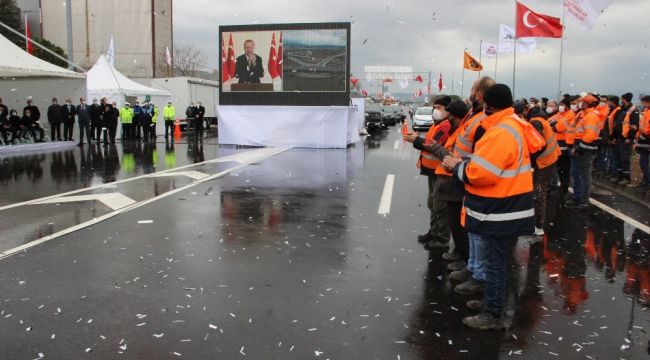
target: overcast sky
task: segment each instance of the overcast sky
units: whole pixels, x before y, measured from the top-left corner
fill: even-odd
[[[411,66],[424,75],[432,71],[435,85],[441,72],[448,93],[452,91],[452,76],[455,76],[454,92],[459,95],[462,69],[462,55],[465,48],[478,58],[480,40],[496,42],[499,22],[514,26],[515,0],[451,0],[419,1],[411,0],[391,1],[329,0],[236,0],[184,0],[174,2],[174,40],[176,44],[193,43],[204,48],[210,60],[209,67],[217,68],[218,62],[218,26],[223,25],[310,22],[352,22],[352,47],[351,68],[354,75],[364,79],[364,65],[400,65]],[[583,31],[567,18],[562,92],[598,91],[602,93],[615,94],[632,91],[637,99],[639,93],[650,93],[650,48],[650,0],[616,0],[601,16],[595,28],[590,32]],[[555,97],[557,92],[560,44],[560,39],[538,39],[538,48],[534,54],[517,56],[516,97],[541,96]],[[560,17],[562,12],[561,0],[527,0],[523,3],[538,12]],[[496,81],[512,85],[512,54],[499,56]],[[487,75],[495,76],[495,59],[482,59]],[[391,85],[390,92],[415,92],[420,85],[412,82],[406,90],[400,90],[396,83]],[[468,93],[471,82],[477,77],[477,73],[466,72],[464,95]],[[378,89],[362,81],[364,88],[371,92]]]

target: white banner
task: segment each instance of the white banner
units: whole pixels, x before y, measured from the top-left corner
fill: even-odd
[[[614,0],[563,0],[564,10],[565,14],[575,21],[580,27],[586,30],[592,30],[599,16]]]
[[[499,31],[498,53],[502,54],[513,53],[515,46],[515,31],[512,27],[502,24],[501,23]],[[529,54],[535,51],[536,46],[536,42],[535,38],[517,38],[516,49],[518,54]]]
[[[408,87],[409,83],[407,79],[401,79],[403,80],[399,80],[399,85],[401,89],[404,89]]]

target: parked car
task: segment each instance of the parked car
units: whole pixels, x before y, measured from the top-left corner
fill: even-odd
[[[379,105],[372,102],[366,102],[365,107],[365,126],[369,133],[378,129],[382,129],[386,128],[382,120],[382,110]]]
[[[396,114],[392,106],[383,106],[381,107],[382,113],[382,119],[383,123],[387,126],[394,125],[396,125]]]
[[[413,118],[413,124],[412,126],[414,131],[420,131],[427,130],[433,125],[433,121],[432,117],[433,109],[432,107],[420,107],[415,110],[415,114]]]
[[[401,106],[393,106],[393,108],[396,114],[396,120],[401,122],[405,120],[407,116],[405,111],[403,107]]]

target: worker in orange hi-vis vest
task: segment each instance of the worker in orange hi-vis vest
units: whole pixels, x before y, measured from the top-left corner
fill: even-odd
[[[650,195],[650,96],[646,96],[641,99],[644,109],[644,111],[641,117],[639,129],[636,136],[636,142],[635,147],[640,156],[639,164],[642,171],[643,177],[642,181],[636,189],[638,192],[648,192]]]
[[[570,99],[563,99],[558,106],[558,112],[549,119],[549,123],[556,136],[561,153],[556,166],[560,183],[560,189],[561,195],[565,197],[567,196],[571,178],[571,158],[567,142],[567,138],[573,130],[570,126],[577,113],[572,111]]]
[[[418,242],[424,244],[426,249],[430,250],[434,248],[445,248],[449,246],[449,227],[446,212],[446,203],[437,197],[435,190],[437,179],[435,170],[442,161],[424,148],[424,144],[440,143],[444,144],[450,135],[451,125],[448,119],[448,113],[445,109],[451,102],[450,96],[442,96],[434,101],[432,117],[434,124],[423,138],[414,132],[408,132],[403,134],[403,140],[412,143],[414,148],[420,150],[420,155],[416,165],[420,170],[421,175],[427,176],[428,182],[428,192],[427,205],[430,211],[429,224],[429,228],[428,232],[422,235],[418,236]]]
[[[621,110],[617,115],[614,121],[614,130],[613,134],[616,147],[614,149],[616,164],[617,177],[610,179],[620,185],[626,185],[631,183],[631,168],[630,164],[631,160],[633,142],[636,137],[636,133],[639,128],[639,119],[640,117],[639,110],[632,105],[633,96],[632,92],[621,95]]]
[[[578,176],[580,180],[574,188],[574,197],[569,205],[573,206],[580,209],[585,209],[589,207],[589,200],[592,184],[592,171],[593,160],[598,148],[600,128],[599,123],[600,119],[596,109],[599,101],[595,96],[588,94],[580,102],[581,113],[576,117],[575,136],[576,140],[574,144],[573,153],[577,166]]]
[[[546,219],[547,195],[551,176],[555,171],[555,165],[561,153],[554,133],[550,125],[547,120],[547,113],[538,107],[529,108],[522,102],[517,102],[514,106],[516,114],[530,123],[544,139],[545,143],[543,148],[537,153],[531,154],[533,167],[535,170],[533,174],[534,197],[535,203],[535,231],[532,235],[540,237],[544,235],[544,231]]]
[[[531,125],[518,118],[514,113],[512,93],[508,86],[501,84],[496,84],[487,89],[484,96],[484,111],[488,117],[483,120],[475,138],[474,151],[471,158],[465,160],[458,156],[446,156],[442,165],[448,169],[453,169],[454,176],[464,183],[466,191],[461,219],[470,237],[480,237],[483,243],[482,256],[487,271],[485,285],[485,308],[480,314],[464,318],[463,323],[467,326],[478,330],[501,329],[505,327],[504,317],[508,263],[504,260],[509,258],[508,249],[514,250],[513,244],[517,241],[518,236],[529,235],[534,232],[534,210],[532,168],[530,154],[539,151],[543,146],[544,140]]]

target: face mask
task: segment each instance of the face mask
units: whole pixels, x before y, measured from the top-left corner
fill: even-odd
[[[558,111],[561,113],[564,113],[566,111],[566,107],[565,105],[561,105],[558,107]]]
[[[72,104],[70,102],[66,102],[66,105],[70,106]]]
[[[440,121],[444,120],[446,118],[446,114],[445,112],[438,109],[434,109],[432,116],[433,120],[437,122]]]
[[[570,107],[573,112],[577,112],[579,109],[579,105],[577,104],[571,104],[571,106]]]
[[[550,114],[555,112],[555,108],[551,107],[547,107],[546,109],[546,113]]]

